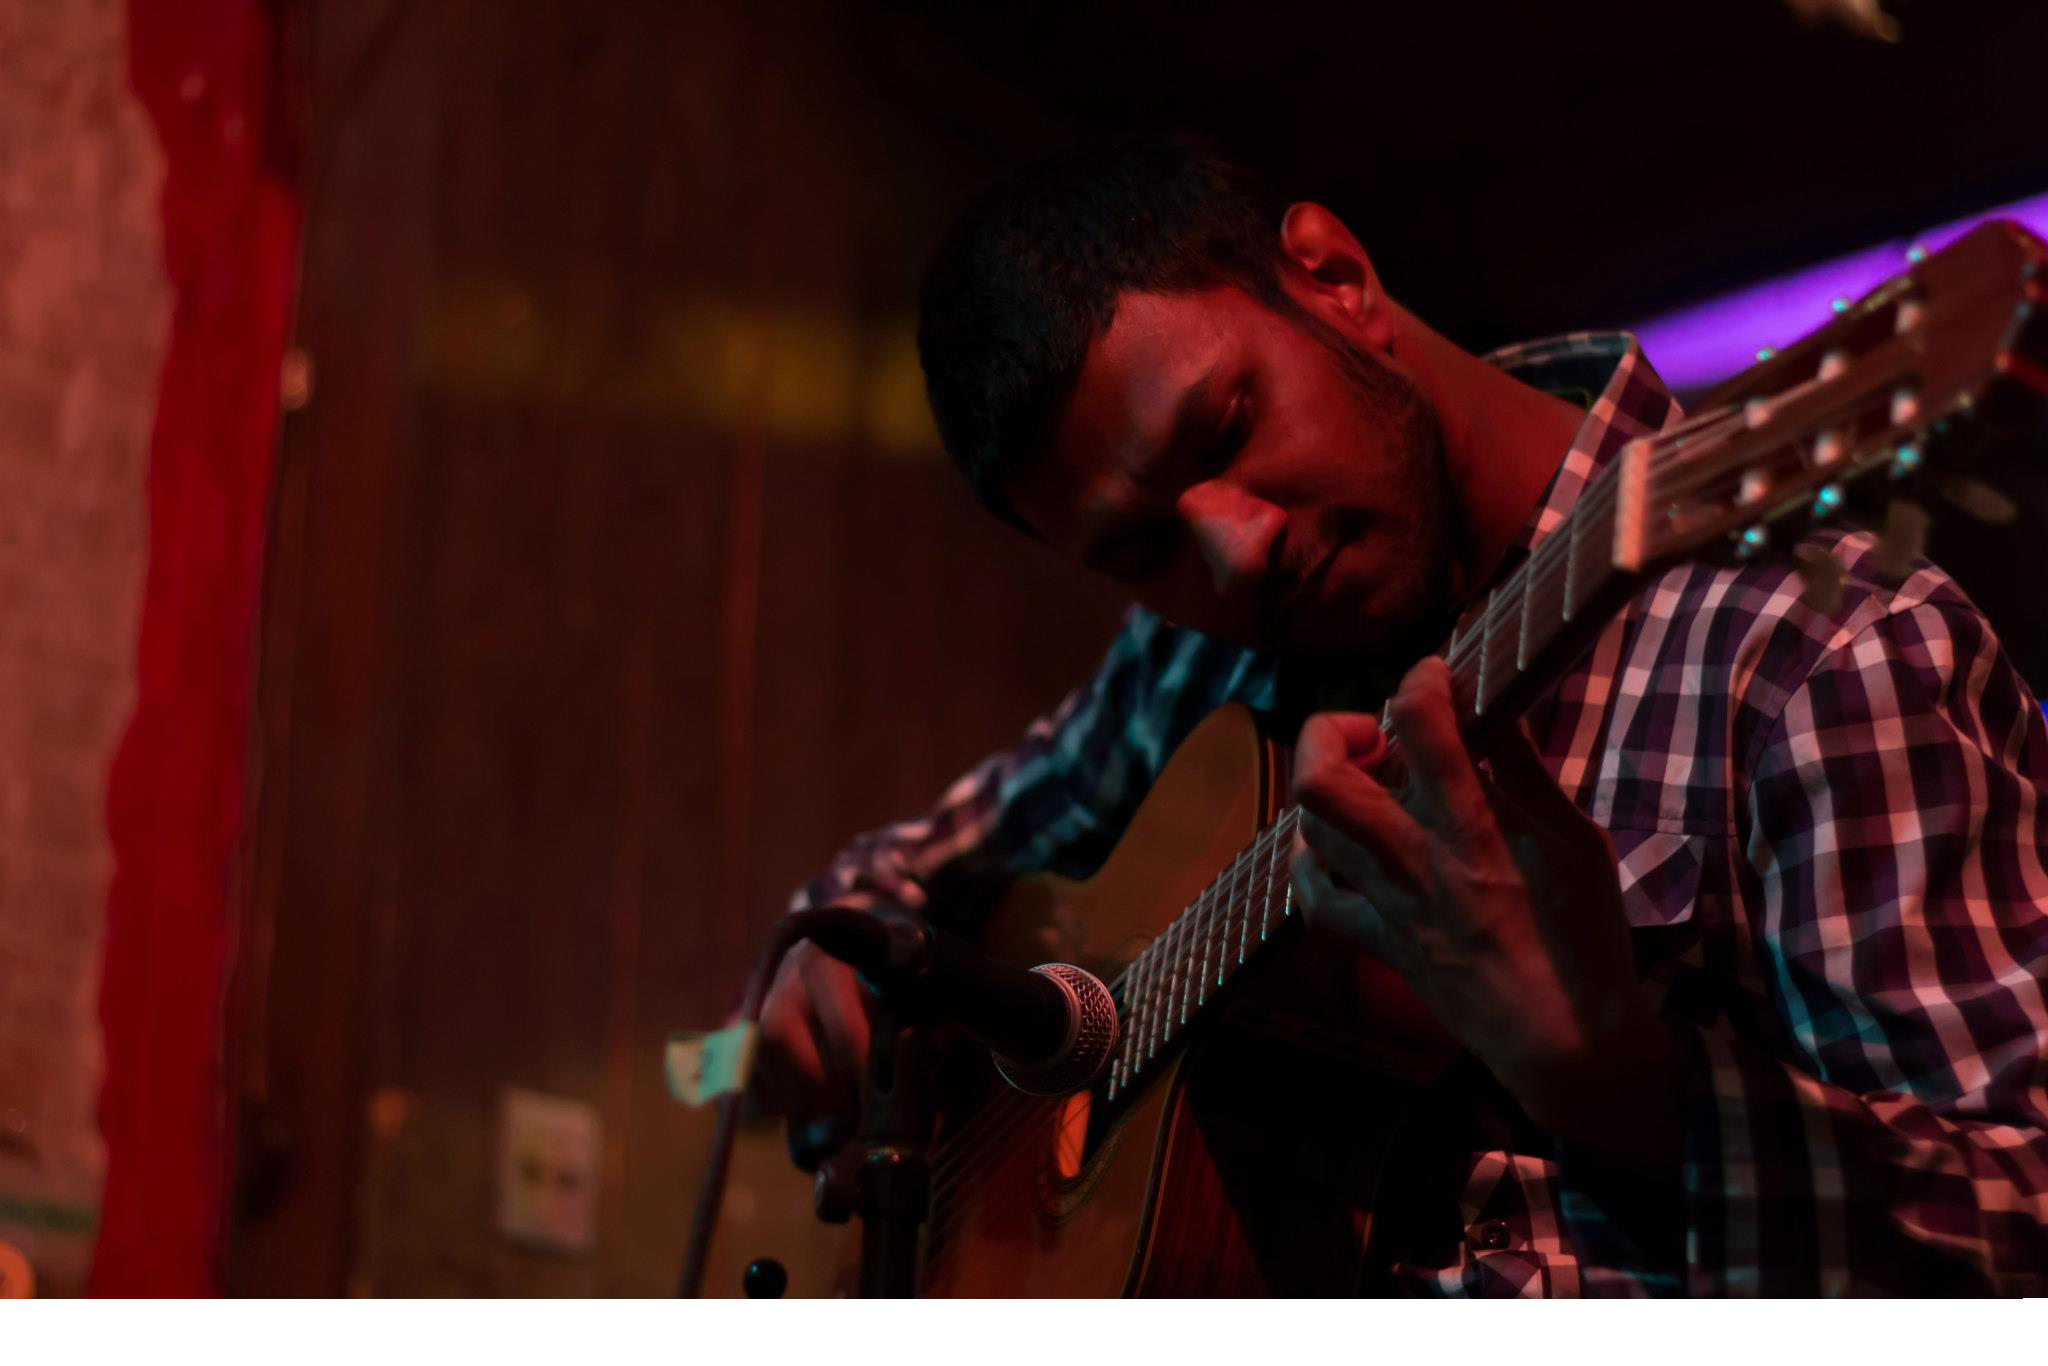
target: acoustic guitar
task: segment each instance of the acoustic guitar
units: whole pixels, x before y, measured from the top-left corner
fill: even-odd
[[[950,1107],[931,1151],[932,1204],[921,1250],[920,1293],[956,1296],[1350,1294],[1373,1262],[1375,1220],[1413,1181],[1392,1161],[1426,1091],[1455,1050],[1388,969],[1323,952],[1294,930],[1288,868],[1298,811],[1284,803],[1286,750],[1235,705],[1205,720],[1175,754],[1105,865],[1085,882],[1035,875],[1011,886],[983,937],[990,950],[1023,964],[1059,959],[1086,966],[1112,984],[1122,1031],[1111,1065],[1092,1089],[1051,1101],[984,1084]],[[2048,247],[2016,225],[1990,222],[1841,311],[1827,326],[1714,390],[1683,425],[1624,447],[1536,552],[1490,594],[1445,646],[1461,714],[1476,745],[1543,692],[1647,581],[1683,559],[1739,561],[1796,543],[1817,520],[1860,512],[1883,527],[1881,546],[1901,576],[1921,547],[1926,515],[1903,497],[1939,458],[1946,481],[1977,477],[1969,459],[1972,429],[2026,416],[2048,387]],[[1830,560],[1802,560],[1808,593],[1822,603],[1839,588]]]

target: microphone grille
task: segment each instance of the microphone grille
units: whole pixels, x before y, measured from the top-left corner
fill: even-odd
[[[1069,963],[1049,963],[1031,969],[1057,983],[1071,999],[1073,1024],[1067,1045],[1048,1062],[1029,1067],[999,1056],[995,1060],[998,1070],[1012,1086],[1029,1094],[1050,1097],[1064,1097],[1091,1085],[1104,1071],[1113,1053],[1119,1034],[1118,1012],[1109,988],[1095,975]]]

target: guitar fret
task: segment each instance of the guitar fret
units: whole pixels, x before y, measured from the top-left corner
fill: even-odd
[[[1157,962],[1151,950],[1156,946],[1157,940],[1137,957],[1133,965],[1136,1005],[1127,1024],[1125,1036],[1121,1041],[1120,1064],[1123,1079],[1122,1086],[1127,1088],[1142,1066],[1143,1044],[1150,1018],[1150,993]]]
[[[1184,991],[1187,979],[1187,953],[1189,943],[1201,918],[1205,893],[1183,912],[1176,924],[1176,936],[1167,956],[1172,971],[1167,975],[1164,1008],[1154,1046],[1170,1041],[1177,1025],[1184,1016]]]
[[[1191,950],[1188,1014],[1183,1015],[1183,1022],[1204,1002],[1206,995],[1209,950],[1213,937],[1212,921],[1222,885],[1223,874],[1219,874],[1204,893],[1205,908]]]
[[[1502,637],[1519,635],[1520,612],[1516,603],[1505,599],[1510,592],[1520,592],[1526,586],[1520,576],[1512,577],[1489,597],[1486,614],[1481,687],[1474,699],[1474,715],[1481,715],[1492,701],[1504,694],[1518,672],[1516,661],[1516,644]]]
[[[1525,672],[1532,668],[1561,633],[1565,618],[1563,610],[1565,589],[1559,573],[1569,573],[1571,534],[1561,527],[1546,541],[1529,565],[1531,583],[1526,595],[1523,628],[1522,655],[1518,667]]]
[[[1274,886],[1271,878],[1266,883],[1266,891],[1260,895],[1260,944],[1266,943],[1266,931],[1272,922],[1272,909],[1274,909]],[[1274,840],[1274,850],[1280,849],[1280,840]],[[1277,828],[1280,821],[1273,821]],[[1292,808],[1287,814],[1292,816]]]
[[[1202,982],[1209,925],[1210,906],[1217,884],[1212,881],[1197,902],[1197,909],[1184,951],[1181,976],[1183,981],[1181,1003],[1175,1024],[1185,1025],[1198,1002],[1197,993]]]
[[[1533,558],[1511,579],[1511,585],[1519,585],[1520,610],[1517,615],[1516,669],[1520,672],[1529,669],[1531,656],[1531,617],[1536,595],[1533,589],[1531,569],[1538,562]]]
[[[1162,932],[1130,962],[1118,986],[1124,1030],[1107,1079],[1107,1099],[1115,1100],[1129,1092],[1153,1060],[1206,1002],[1209,986],[1222,986],[1249,960],[1255,946],[1252,938],[1253,902],[1257,901],[1258,943],[1266,943],[1275,925],[1293,917],[1290,857],[1300,808],[1287,808]],[[1216,964],[1214,981],[1208,977],[1211,953]]]
[[[1475,626],[1479,636],[1478,649],[1478,674],[1474,690],[1473,709],[1475,715],[1484,712],[1485,699],[1493,664],[1493,640],[1494,636],[1492,618],[1494,596],[1490,592],[1480,608]]]
[[[1238,952],[1235,960],[1240,967],[1244,964],[1248,950],[1251,906],[1250,899],[1251,892],[1258,890],[1266,884],[1257,872],[1258,858],[1263,845],[1270,851],[1270,843],[1273,832],[1278,827],[1276,822],[1256,839],[1252,848],[1252,887],[1248,889],[1244,916],[1242,920]]]
[[[1149,1059],[1171,1031],[1173,1013],[1177,1006],[1181,941],[1185,937],[1189,916],[1194,912],[1192,906],[1178,916],[1157,950],[1161,959],[1151,994],[1154,1007],[1146,1037],[1145,1057]]]
[[[1142,1029],[1144,993],[1143,984],[1151,958],[1149,946],[1134,957],[1125,975],[1125,1017],[1121,1024],[1121,1036],[1118,1041],[1118,1053],[1111,1077],[1110,1098],[1114,1099],[1120,1090],[1127,1087],[1135,1069],[1137,1039]]]
[[[1150,1051],[1152,1039],[1159,1025],[1159,993],[1163,975],[1170,964],[1169,944],[1180,923],[1178,919],[1141,954],[1146,964],[1144,971],[1144,996],[1141,1014],[1132,1036],[1132,1073],[1141,1069]]]
[[[1216,943],[1216,967],[1211,985],[1220,987],[1227,982],[1232,915],[1236,908],[1246,857],[1242,852],[1228,870],[1228,888],[1222,899],[1222,910]]]

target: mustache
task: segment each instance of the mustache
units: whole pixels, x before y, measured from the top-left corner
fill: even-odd
[[[1318,516],[1312,537],[1296,537],[1289,529],[1274,546],[1269,566],[1291,588],[1299,585],[1330,562],[1340,550],[1362,538],[1373,520],[1373,515],[1361,509],[1328,509]]]

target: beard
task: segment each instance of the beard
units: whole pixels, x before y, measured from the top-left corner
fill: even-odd
[[[1391,665],[1402,670],[1446,643],[1461,607],[1456,565],[1462,562],[1467,535],[1463,519],[1449,495],[1448,459],[1442,423],[1435,409],[1417,385],[1287,298],[1280,311],[1327,351],[1353,403],[1360,424],[1391,457],[1388,470],[1390,515],[1382,512],[1375,534],[1394,551],[1401,575],[1389,599],[1376,603],[1373,620],[1318,621],[1312,638],[1297,642],[1297,650],[1327,661],[1349,660],[1378,670]],[[1323,515],[1318,538],[1326,546],[1354,541],[1364,532],[1367,513],[1336,508]]]

